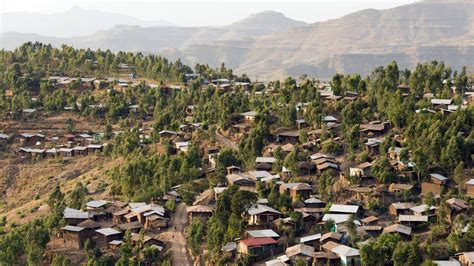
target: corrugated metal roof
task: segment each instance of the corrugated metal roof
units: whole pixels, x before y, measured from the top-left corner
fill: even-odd
[[[305,236],[300,238],[300,243],[303,243],[315,240],[317,240],[321,239],[321,235],[319,232],[318,234],[308,235],[310,236]]]
[[[341,257],[346,257],[359,256],[359,254],[360,254],[358,249],[356,249],[343,245],[339,245],[337,246],[331,250],[333,252],[337,254]]]
[[[255,215],[260,214],[266,212],[270,212],[278,214],[282,214],[279,211],[268,206],[259,204],[257,204],[253,206],[248,210],[249,215]]]
[[[68,225],[64,227],[63,226],[62,230],[74,232],[79,232],[85,229],[84,227],[75,226],[69,225]]]
[[[255,238],[269,237],[274,238],[278,238],[279,236],[276,232],[270,229],[266,229],[262,230],[253,230],[247,231],[247,233],[250,237]]]
[[[94,231],[98,233],[106,236],[111,235],[120,234],[120,232],[112,228],[104,228],[100,229]]]
[[[103,200],[92,200],[94,201],[90,201],[86,203],[86,207],[93,208],[98,208],[106,205],[107,203],[107,201]]]
[[[342,213],[349,213],[353,214],[358,212],[359,208],[359,206],[355,205],[347,205],[333,204],[330,208],[329,212]]]
[[[398,220],[400,222],[427,222],[428,220],[428,216],[412,215],[399,215]]]

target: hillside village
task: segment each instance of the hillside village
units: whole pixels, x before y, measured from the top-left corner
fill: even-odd
[[[14,263],[21,250],[26,250],[25,260],[35,260],[54,264],[67,261],[73,265],[140,261],[147,265],[206,265],[435,265],[474,265],[474,173],[472,169],[474,145],[474,85],[465,70],[454,73],[440,62],[421,64],[413,72],[398,70],[396,63],[376,69],[367,79],[356,75],[337,75],[330,81],[312,80],[306,77],[268,82],[251,81],[247,76],[236,76],[223,65],[219,70],[200,65],[193,69],[164,59],[131,54],[116,54],[111,69],[102,61],[111,54],[65,48],[60,50],[38,44],[26,44],[13,52],[3,52],[7,70],[0,80],[1,101],[0,158],[3,164],[32,165],[58,161],[67,168],[70,159],[95,158],[107,161],[123,160],[114,167],[101,172],[97,178],[106,183],[100,193],[91,192],[87,183],[78,182],[75,188],[65,190],[68,180],[51,179],[56,189],[44,195],[42,205],[49,210],[45,216],[21,225],[14,220],[3,218],[0,240],[0,250],[8,263]],[[16,230],[32,235],[44,233],[34,245],[41,246],[41,255],[32,252]],[[78,69],[63,67],[72,55],[88,57]],[[43,53],[55,54],[44,70],[36,56]],[[14,240],[23,243],[22,247],[6,249]],[[60,118],[61,123],[47,123],[53,118]],[[152,61],[167,70],[157,70]]]

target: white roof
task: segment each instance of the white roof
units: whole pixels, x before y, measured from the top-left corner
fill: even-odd
[[[426,211],[428,209],[428,205],[424,204],[410,208],[413,212],[417,213],[421,213]],[[434,206],[431,206],[430,205],[429,210],[433,210],[438,209]]]
[[[227,189],[227,187],[215,187],[214,189],[214,193],[216,194],[220,194],[221,193]]]
[[[248,174],[252,177],[257,180],[259,180],[263,178],[265,178],[272,177],[272,176],[269,172],[265,171],[249,171]]]
[[[310,198],[309,198],[305,200],[304,199],[304,203],[308,204],[321,203],[325,203],[319,199],[312,197]]]
[[[167,130],[163,130],[159,132],[160,135],[166,133],[170,134],[177,135],[177,133],[173,131]]]
[[[262,230],[253,230],[247,231],[250,237],[255,238],[262,238],[267,237],[274,238],[278,238],[279,236],[276,232],[271,229],[266,229]]]
[[[330,207],[329,212],[336,213],[349,213],[354,214],[352,213],[357,213],[359,209],[359,206],[355,205],[346,205],[334,204]]]
[[[330,221],[328,220],[332,220],[337,224],[346,222],[349,220],[350,216],[349,214],[324,214],[323,218],[322,219],[323,222]]]
[[[262,179],[259,180],[264,183],[268,183],[272,181],[273,180],[278,180],[276,181],[280,180],[280,176],[278,175],[270,175],[270,176],[262,178]]]
[[[164,207],[157,205],[152,204],[149,204],[135,208],[132,208],[131,211],[139,214],[144,213],[144,216],[147,216],[152,214],[155,213],[159,214],[163,216],[165,212],[165,211]]]
[[[337,120],[338,119],[333,116],[324,116],[322,119],[323,122],[336,122]]]
[[[400,222],[427,222],[428,220],[428,216],[412,215],[399,215],[398,220]]]
[[[92,200],[94,201],[90,201],[86,203],[86,207],[93,208],[98,208],[103,206],[107,204],[107,201],[103,200]]]
[[[396,232],[401,233],[406,235],[410,235],[412,230],[412,228],[411,227],[400,224],[395,224],[388,226],[383,229],[383,233],[389,233]]]
[[[244,112],[239,115],[246,116],[256,116],[257,114],[257,112],[253,111],[247,111],[249,112]]]
[[[431,99],[431,103],[434,104],[439,105],[443,104],[441,105],[450,105],[452,101],[451,99]]]
[[[310,236],[305,236],[300,238],[300,243],[304,243],[309,241],[318,240],[321,238],[321,234],[319,232],[318,234],[308,235]]]
[[[122,244],[123,241],[119,240],[112,240],[114,241],[110,241],[109,244],[114,245],[118,245]]]
[[[66,207],[63,212],[63,213],[70,212],[82,212],[80,210],[72,208]]]
[[[89,213],[88,212],[76,211],[78,212],[73,211],[75,212],[68,211],[70,212],[64,212],[64,218],[67,219],[87,219],[91,217]]]
[[[187,141],[183,142],[175,142],[175,145],[178,147],[185,147],[189,146],[189,142]]]
[[[250,207],[248,211],[249,215],[255,215],[266,212],[271,212],[279,214],[281,213],[279,211],[272,208],[268,206],[259,204],[257,204],[251,207]]]
[[[468,185],[474,185],[474,179],[470,179],[470,180],[465,183]]]
[[[438,261],[434,261],[432,262],[439,266],[461,266],[460,262],[455,260],[436,260]]]
[[[359,256],[359,250],[343,245],[339,245],[335,247],[331,250],[331,251],[335,253],[341,257],[346,257]]]
[[[87,148],[94,149],[98,149],[103,147],[103,145],[101,144],[91,144],[87,146]]]
[[[311,161],[312,160],[316,160],[320,158],[332,158],[334,157],[321,153],[316,153],[310,156]]]
[[[86,228],[77,226],[68,225],[62,228],[62,229],[66,231],[79,232],[83,230],[84,229]]]
[[[94,231],[98,233],[106,236],[111,235],[120,234],[120,232],[112,228],[101,228],[103,229],[98,229]]]
[[[257,157],[255,161],[257,163],[275,163],[277,161],[276,158],[272,157]]]
[[[430,176],[441,181],[447,180],[448,179],[444,176],[436,173],[431,173]]]
[[[283,255],[281,256],[280,256],[275,259],[267,261],[265,263],[266,266],[285,266],[289,264],[287,263],[285,263],[289,261],[289,259],[287,255]]]

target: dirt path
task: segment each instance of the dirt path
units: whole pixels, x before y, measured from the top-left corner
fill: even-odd
[[[217,141],[225,146],[230,148],[236,151],[239,149],[236,143],[227,138],[220,133],[219,130],[216,130],[216,139]]]
[[[193,261],[190,256],[187,252],[185,245],[186,245],[186,241],[183,233],[185,229],[187,221],[186,205],[183,203],[177,205],[175,211],[172,215],[169,229],[161,235],[167,242],[172,252],[172,266],[178,266],[193,265]]]

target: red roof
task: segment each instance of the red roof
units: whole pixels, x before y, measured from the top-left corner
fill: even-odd
[[[243,240],[239,243],[241,243],[249,247],[254,246],[259,246],[263,245],[276,244],[277,242],[277,241],[269,237],[265,237],[263,238],[251,238]]]

